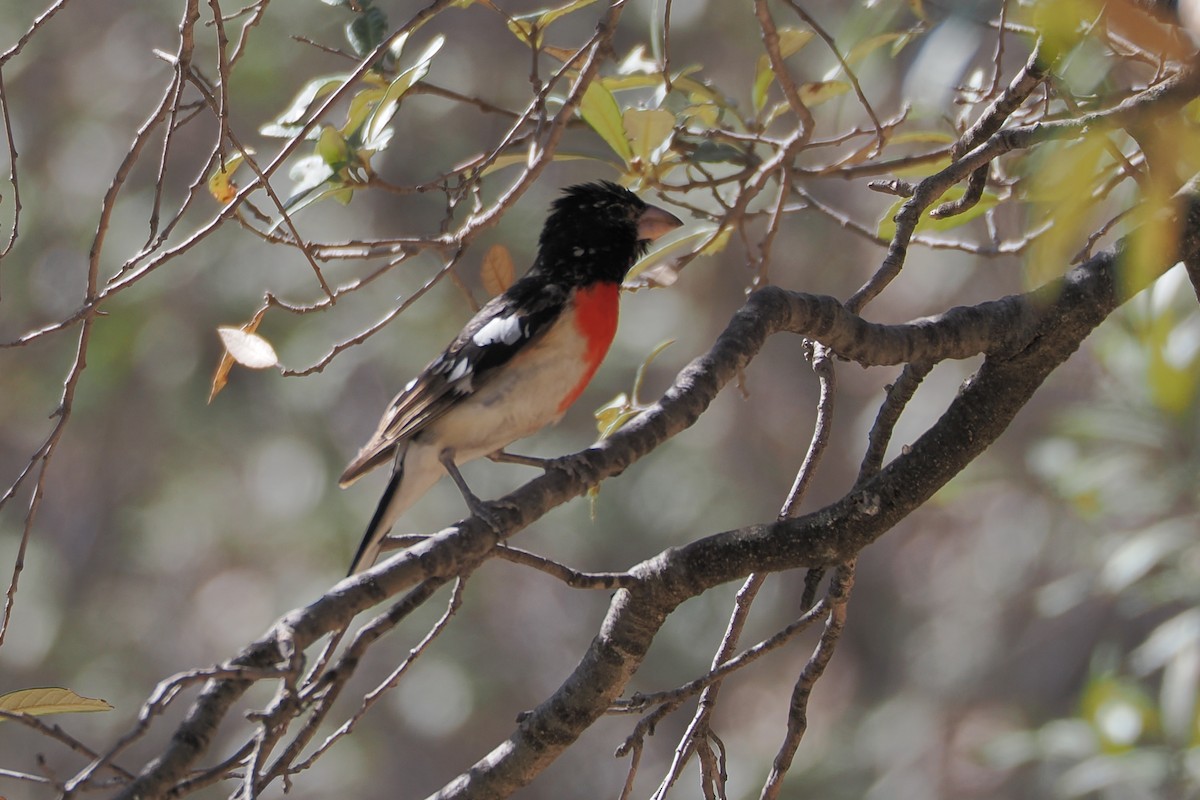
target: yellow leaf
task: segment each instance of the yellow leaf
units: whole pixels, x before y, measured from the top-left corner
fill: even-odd
[[[489,297],[497,296],[507,290],[515,280],[515,273],[513,261],[509,250],[503,244],[497,244],[488,249],[484,257],[481,267],[481,278],[483,286]]]
[[[701,255],[710,256],[722,252],[728,244],[731,238],[733,231],[733,227],[726,227],[719,232],[713,239],[700,250]]]
[[[766,103],[768,91],[775,77],[768,54],[764,54],[758,58],[755,77],[752,87],[752,102],[756,113],[762,110]],[[813,37],[812,32],[789,28],[778,30],[779,40],[778,48],[781,57],[785,59],[797,52],[807,44]]]
[[[799,88],[799,94],[802,101],[810,107],[820,104],[850,91],[850,83],[843,81],[832,80],[830,81],[809,82],[802,84]]]
[[[580,103],[579,112],[584,121],[595,130],[623,161],[628,164],[633,154],[624,129],[621,112],[613,94],[597,79],[588,86]]]
[[[629,141],[633,157],[639,159],[644,163],[657,164],[663,153],[669,145],[674,131],[675,115],[663,109],[627,109],[622,116],[623,126]]]
[[[84,697],[68,689],[59,687],[42,687],[15,691],[0,696],[0,710],[37,716],[59,713],[108,711],[113,708],[109,703],[102,699]]]
[[[211,195],[220,203],[229,203],[236,195],[239,187],[232,179],[233,175],[243,162],[246,154],[238,153],[226,159],[223,170],[219,164],[209,178],[207,184]],[[252,154],[253,150],[246,152]]]

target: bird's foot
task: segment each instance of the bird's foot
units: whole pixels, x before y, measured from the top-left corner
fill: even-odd
[[[458,489],[472,515],[481,519],[495,532],[497,536],[502,536],[503,529],[496,518],[481,499],[472,492],[453,460],[453,450],[445,449],[439,455],[439,460],[445,468]]]
[[[578,453],[545,460],[544,470],[557,469],[566,473],[573,479],[590,487],[599,486],[599,481],[596,476],[581,459]]]

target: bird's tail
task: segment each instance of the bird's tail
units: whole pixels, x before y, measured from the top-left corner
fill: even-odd
[[[348,573],[351,576],[372,566],[378,557],[381,549],[381,544],[391,527],[390,522],[384,521],[403,476],[403,458],[396,461],[396,466],[362,539]]]

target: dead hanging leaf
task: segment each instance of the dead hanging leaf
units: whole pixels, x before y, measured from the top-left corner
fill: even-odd
[[[68,689],[59,687],[43,687],[15,691],[0,695],[0,710],[37,716],[59,713],[108,711],[113,708],[106,700],[83,697]]]
[[[235,362],[252,369],[262,369],[275,366],[279,363],[274,349],[267,340],[255,333],[266,311],[265,305],[255,315],[251,320],[241,327],[223,326],[217,329],[225,348],[212,380],[208,401],[210,404],[215,397],[226,385],[231,368]]]
[[[481,267],[481,278],[483,286],[489,297],[497,296],[507,290],[515,280],[515,270],[511,255],[507,247],[501,244],[497,244],[488,249],[484,257]]]

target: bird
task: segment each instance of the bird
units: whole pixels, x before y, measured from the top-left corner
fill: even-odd
[[[525,275],[487,303],[469,320],[452,342],[389,402],[374,434],[345,469],[338,482],[344,488],[384,463],[393,463],[391,476],[352,562],[349,576],[373,566],[394,523],[445,474],[450,474],[474,514],[480,505],[458,473],[457,465],[500,452],[510,444],[557,422],[587,386],[611,346],[617,328],[620,285],[633,265],[654,240],[684,224],[677,216],[613,182],[600,181],[567,187],[553,204],[540,234],[535,260]]]

